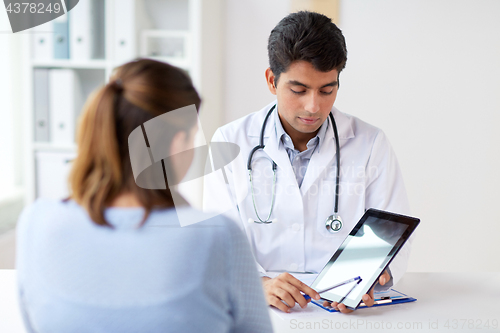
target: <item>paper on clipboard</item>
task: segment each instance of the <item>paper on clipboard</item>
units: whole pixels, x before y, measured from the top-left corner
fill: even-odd
[[[401,304],[402,303],[413,302],[418,300],[414,298],[393,289],[390,289],[386,291],[378,292],[374,293],[375,301],[376,302],[372,307]],[[323,306],[323,301],[322,299],[318,301],[313,300],[310,302],[327,311],[332,312],[339,312],[331,307],[327,307]],[[357,309],[368,308],[362,302]],[[390,301],[386,300],[390,299]]]
[[[390,297],[392,299],[400,299],[409,298],[409,296],[402,293],[393,289],[388,289],[388,290],[374,293],[375,301],[380,300],[386,297]]]

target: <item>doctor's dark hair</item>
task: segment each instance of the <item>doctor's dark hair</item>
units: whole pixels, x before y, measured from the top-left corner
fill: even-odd
[[[116,70],[109,83],[90,96],[83,110],[78,129],[77,137],[78,153],[70,172],[69,182],[71,193],[69,198],[85,208],[90,217],[96,224],[111,227],[104,217],[104,211],[118,195],[125,193],[134,195],[145,209],[145,214],[141,225],[145,222],[153,207],[173,207],[173,198],[169,189],[157,190],[140,188],[135,182],[129,154],[128,137],[133,130],[142,126],[145,122],[162,114],[193,104],[199,109],[200,98],[187,74],[182,70],[165,63],[145,59],[141,59],[123,65]],[[178,116],[173,112],[166,136],[171,139],[180,131],[188,132],[196,124],[191,117]]]
[[[293,62],[303,60],[312,64],[316,70],[326,72],[337,69],[339,73],[344,69],[347,59],[347,51],[344,37],[340,29],[327,17],[321,14],[307,11],[302,11],[288,15],[282,19],[272,31],[269,37],[268,44],[268,54],[270,67],[275,77],[275,86],[277,84],[280,74],[287,71],[289,67]]]

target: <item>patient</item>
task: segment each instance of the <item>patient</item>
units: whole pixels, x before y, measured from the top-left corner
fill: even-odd
[[[20,302],[27,332],[75,333],[81,332],[272,332],[262,288],[247,240],[236,226],[221,216],[181,228],[177,211],[198,216],[202,214],[187,206],[174,208],[172,190],[142,188],[136,185],[130,159],[128,142],[130,133],[148,120],[189,105],[199,106],[200,100],[188,76],[178,69],[163,63],[143,59],[120,66],[108,84],[90,97],[84,109],[77,137],[78,155],[73,163],[70,179],[71,198],[63,201],[38,200],[23,211],[18,225],[17,262]],[[167,177],[169,183],[182,179],[192,161],[192,154],[174,154],[191,149],[197,128],[196,117],[181,117],[172,117],[166,133],[171,139],[163,144],[173,157],[164,162],[164,169],[174,170]]]

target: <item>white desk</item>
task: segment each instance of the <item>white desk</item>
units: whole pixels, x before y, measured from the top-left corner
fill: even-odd
[[[418,301],[404,304],[357,310],[351,314],[329,313],[312,304],[309,305],[307,310],[289,314],[277,314],[271,310],[271,318],[276,332],[391,332],[500,332],[500,273],[407,273],[395,289],[399,290],[418,299]],[[16,275],[14,270],[0,270],[0,333],[25,333],[19,311],[16,289]],[[493,320],[497,320],[497,329],[493,328]],[[488,321],[490,328],[486,327]]]
[[[394,289],[418,299],[414,302],[373,308],[360,309],[350,314],[330,313],[310,303],[307,309],[294,311],[288,314],[271,311],[271,317],[275,332],[369,332],[494,332],[500,332],[500,273],[407,273]],[[496,329],[493,327],[496,320]]]
[[[18,302],[17,291],[16,270],[0,270],[0,332],[4,333],[22,333],[26,332],[23,325]]]

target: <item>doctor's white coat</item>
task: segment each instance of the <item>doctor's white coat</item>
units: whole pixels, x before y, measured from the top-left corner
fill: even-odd
[[[253,205],[247,166],[248,154],[259,142],[260,131],[266,114],[275,102],[260,110],[219,128],[212,138],[212,142],[230,142],[238,145],[241,149],[238,157],[224,168],[227,178],[227,185],[221,172],[205,178],[204,189],[204,210],[218,211],[225,200],[230,202],[230,209],[224,213],[239,224],[246,234],[261,273],[269,271],[310,272],[319,273],[367,209],[374,208],[409,215],[409,206],[400,169],[395,155],[385,135],[381,130],[354,117],[343,113],[333,107],[332,112],[337,124],[340,142],[341,168],[339,206],[339,213],[345,225],[338,233],[332,234],[325,229],[325,220],[334,210],[336,166],[334,134],[330,124],[327,129],[325,139],[312,155],[302,184],[299,189],[287,152],[284,147],[279,148],[275,125],[276,111],[270,116],[264,134],[265,148],[253,154],[252,171],[257,210],[261,218],[265,219],[270,211],[272,196],[272,177],[271,158],[277,165],[276,198],[271,218],[277,221],[271,224],[259,224],[252,222],[257,219]],[[398,281],[405,272],[410,249],[410,239],[390,265],[394,283]]]

